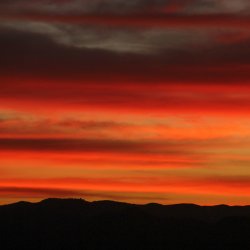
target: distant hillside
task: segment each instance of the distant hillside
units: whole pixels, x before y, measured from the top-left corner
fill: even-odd
[[[47,199],[37,203],[21,202],[0,206],[0,239],[1,249],[6,250],[32,249],[37,250],[134,250],[179,250],[192,249],[207,250],[250,249],[250,206],[228,206],[224,205],[214,206],[201,206],[190,204],[166,205],[154,204],[138,205],[109,201],[88,202],[81,199]]]

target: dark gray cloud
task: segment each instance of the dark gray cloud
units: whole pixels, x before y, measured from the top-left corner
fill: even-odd
[[[12,0],[14,1],[1,1],[0,5],[4,9],[10,11],[23,12],[36,12],[59,13],[63,14],[68,13],[99,13],[97,14],[106,13],[116,13],[121,14],[135,12],[146,12],[159,11],[167,5],[172,5],[175,0],[136,0],[132,1],[118,0],[77,0],[61,1],[59,0],[45,1],[46,0],[40,1]]]
[[[144,54],[161,53],[161,51],[188,47],[191,45],[206,45],[211,41],[211,37],[202,29],[197,30],[195,31],[182,29],[174,30],[150,29],[140,29],[136,28],[132,29],[124,28],[109,28],[101,27],[103,28],[74,25],[60,24],[62,25],[37,22],[8,22],[2,24],[2,27],[13,29],[13,31],[23,31],[45,36],[51,39],[55,42],[62,45],[86,49],[97,49],[123,53],[135,53]]]
[[[231,82],[236,79],[243,82],[249,79],[249,70],[245,67],[236,67],[233,65],[248,65],[250,56],[249,39],[235,43],[223,44],[211,44],[207,46],[185,46],[168,50],[163,48],[160,54],[146,54],[148,55],[125,53],[122,54],[96,48],[78,48],[56,43],[52,38],[44,35],[31,32],[2,28],[0,31],[0,47],[1,51],[0,66],[0,74],[6,76],[16,74],[20,74],[32,76],[57,78],[82,79],[97,81],[101,79],[109,81],[124,81],[133,80],[146,82],[179,81],[183,82],[206,81],[214,82],[219,81]],[[3,93],[8,86],[2,88]],[[98,74],[94,73],[98,70]]]
[[[172,0],[136,0],[132,1],[118,0],[70,0],[68,1],[52,0],[29,1],[25,0],[2,0],[0,5],[3,10],[15,11],[19,12],[23,11],[36,12],[59,13],[99,13],[97,14],[106,13],[120,13],[120,14],[137,12],[138,13],[164,12],[193,13],[200,13],[204,14],[209,13],[245,13],[249,15],[250,5],[248,0]]]

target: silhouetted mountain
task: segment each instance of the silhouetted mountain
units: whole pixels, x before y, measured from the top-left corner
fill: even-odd
[[[30,250],[125,250],[191,250],[210,250],[250,249],[250,206],[228,206],[224,205],[214,206],[200,206],[191,204],[165,205],[156,204],[138,205],[109,201],[88,202],[81,199],[47,199],[37,203],[23,202],[0,206],[0,244],[2,250],[17,250],[21,249]]]

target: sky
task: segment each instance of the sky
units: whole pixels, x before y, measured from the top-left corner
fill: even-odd
[[[250,24],[250,0],[36,0],[1,0],[0,5],[0,205],[21,200],[36,201],[50,197],[68,198],[73,197],[91,200],[112,200],[142,204],[153,202],[168,204],[180,203],[245,205],[250,203]]]

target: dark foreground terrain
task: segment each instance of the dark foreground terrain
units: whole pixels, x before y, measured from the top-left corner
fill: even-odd
[[[205,207],[189,204],[171,205],[165,206],[157,204],[137,205],[107,201],[91,202],[75,199],[49,199],[36,203],[21,202],[9,205],[0,206],[0,249],[7,250],[31,249],[38,250],[86,250],[142,250],[146,249],[153,250],[176,250],[195,249],[204,250],[208,249],[215,250],[242,249],[246,250],[250,249],[250,206],[240,207],[231,207],[222,205],[211,207]]]

